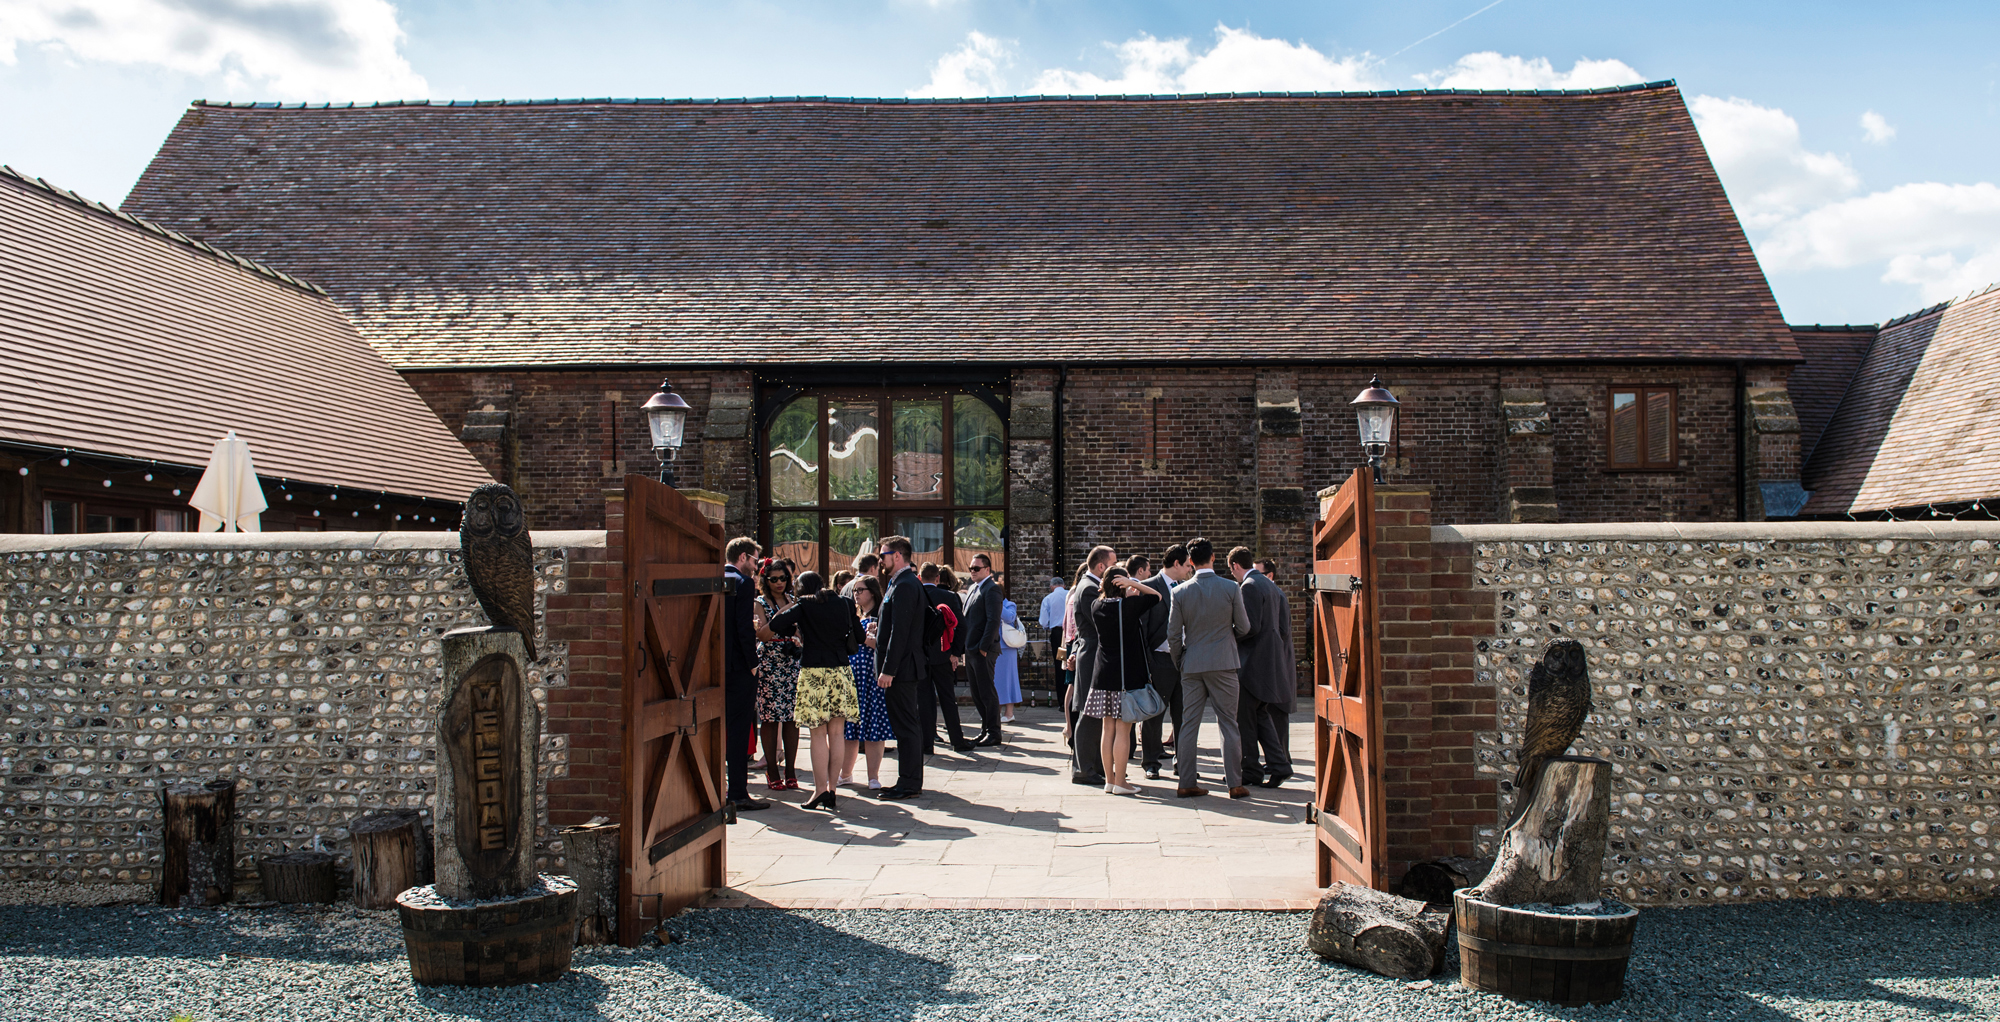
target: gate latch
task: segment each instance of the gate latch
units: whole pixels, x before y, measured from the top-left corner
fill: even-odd
[[[1320,574],[1316,573],[1311,575],[1310,587],[1317,591],[1344,593],[1352,593],[1362,589],[1363,581],[1360,576],[1339,573],[1329,574]]]

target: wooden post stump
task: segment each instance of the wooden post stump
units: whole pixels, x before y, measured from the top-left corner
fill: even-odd
[[[1562,906],[1598,901],[1602,865],[1607,842],[1612,764],[1604,759],[1564,755],[1547,761],[1520,817],[1502,833],[1492,869],[1478,887],[1478,900],[1497,905],[1546,904]]]
[[[1316,908],[1310,921],[1307,948],[1322,957],[1357,965],[1383,975],[1412,980],[1431,975],[1442,967],[1449,913],[1422,902],[1355,885],[1337,883]]]
[[[430,882],[431,856],[430,842],[420,814],[414,810],[399,810],[363,816],[350,825],[353,868],[354,901],[357,907],[369,909],[396,908],[398,896],[404,891]]]
[[[413,888],[398,898],[397,905],[414,982],[471,986],[509,985],[558,979],[569,969],[576,936],[577,887],[570,878],[541,874],[536,885],[519,894],[507,897],[453,902],[439,896],[433,884]]]
[[[582,945],[608,944],[616,941],[620,867],[618,824],[594,822],[564,829],[560,833],[564,843],[565,860],[578,889],[578,921],[577,944]]]
[[[161,788],[163,853],[160,893],[161,905],[189,907],[227,903],[234,893],[234,808],[236,781],[229,779],[198,783],[168,784]]]
[[[303,851],[262,857],[258,858],[258,868],[265,899],[285,904],[332,903],[336,895],[334,856],[325,852]]]

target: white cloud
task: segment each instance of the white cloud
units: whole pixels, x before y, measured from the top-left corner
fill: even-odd
[[[1925,302],[1933,302],[1981,288],[2000,279],[2000,188],[1991,183],[1960,185],[1927,182],[1912,183],[1822,206],[1775,226],[1758,249],[1767,267],[1781,271],[1846,268],[1885,262],[1884,282],[1914,285]]]
[[[1896,129],[1880,114],[1872,110],[1862,113],[1859,122],[1867,141],[1876,144],[1885,144],[1896,136]]]
[[[1205,52],[1196,52],[1187,39],[1160,40],[1149,35],[1136,36],[1114,48],[1121,67],[1116,78],[1058,68],[1041,71],[1028,91],[1040,94],[1127,94],[1281,91],[1338,91],[1380,88],[1380,82],[1371,75],[1365,55],[1334,59],[1306,44],[1261,37],[1249,31],[1217,25],[1215,44]]]
[[[1797,122],[1780,109],[1762,107],[1744,99],[1695,96],[1689,103],[1700,136],[1737,212],[1747,228],[1768,229],[1805,210],[1842,197],[1859,186],[1859,178],[1844,158],[1830,153],[1813,153],[1804,147]]]
[[[19,44],[47,46],[83,61],[154,66],[191,75],[215,78],[234,97],[298,100],[351,100],[425,97],[429,88],[398,50],[403,37],[395,7],[387,0],[7,0],[0,4],[0,62],[13,64]]]
[[[1547,58],[1530,59],[1488,51],[1465,55],[1449,68],[1415,76],[1418,81],[1433,88],[1503,90],[1576,89],[1601,88],[1640,83],[1646,80],[1638,71],[1621,61],[1613,59],[1602,60],[1578,59],[1569,72],[1558,72]]]
[[[1006,42],[976,31],[970,33],[962,47],[940,58],[933,68],[929,84],[908,92],[911,97],[973,97],[993,95],[1004,91],[999,68],[1011,63],[1011,46]]]

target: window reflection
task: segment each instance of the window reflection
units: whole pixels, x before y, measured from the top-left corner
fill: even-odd
[[[828,402],[828,478],[831,500],[880,500],[879,463],[879,403],[870,399],[864,402],[832,401]]]
[[[969,572],[972,557],[977,554],[988,554],[991,566],[997,574],[1005,571],[1004,512],[994,511],[959,512],[955,517],[952,561],[954,569],[964,576]]]
[[[819,516],[814,513],[785,512],[773,515],[772,557],[792,560],[800,572],[811,570],[818,571],[820,566]]]
[[[880,538],[879,519],[873,516],[835,516],[828,519],[829,571],[835,571],[852,567],[854,559],[861,555],[877,552],[877,542]]]
[[[894,519],[897,533],[910,539],[913,547],[912,560],[917,563],[940,560],[944,544],[944,518],[940,516],[899,516]]]
[[[891,403],[895,446],[892,461],[892,500],[940,501],[944,498],[943,404],[942,400],[898,400]]]
[[[954,443],[952,471],[954,503],[974,505],[1002,504],[1004,499],[1005,450],[1001,418],[985,401],[970,395],[955,395],[952,406]]]
[[[809,396],[791,401],[773,420],[769,430],[770,494],[774,506],[809,506],[819,503],[817,416],[817,398]]]

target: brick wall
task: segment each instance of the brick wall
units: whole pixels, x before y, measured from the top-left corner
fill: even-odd
[[[0,820],[0,882],[153,883],[159,864],[158,787],[165,782],[232,777],[238,779],[239,868],[253,877],[255,856],[311,847],[315,838],[344,853],[348,821],[372,809],[430,807],[436,770],[434,735],[443,632],[484,622],[460,570],[456,533],[0,536],[0,638],[10,655],[0,667],[0,768],[7,794]],[[543,661],[528,668],[530,689],[544,716],[541,857],[546,868],[560,861],[548,828],[599,813],[614,760],[605,756],[603,707],[609,699],[611,733],[617,728],[617,663],[602,650],[605,564],[617,564],[601,533],[537,533],[537,601],[546,607]]]

